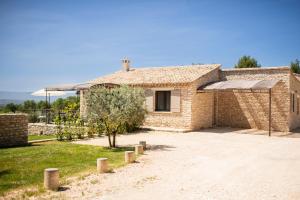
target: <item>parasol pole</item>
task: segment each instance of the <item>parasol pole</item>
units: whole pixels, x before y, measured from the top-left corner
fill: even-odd
[[[45,89],[46,95],[46,102],[45,113],[46,117],[45,122],[47,125],[48,117],[47,109],[48,105],[47,100],[48,97],[47,92],[47,88]]]

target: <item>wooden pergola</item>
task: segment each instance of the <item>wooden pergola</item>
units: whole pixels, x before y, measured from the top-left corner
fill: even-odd
[[[268,119],[269,125],[268,129],[269,133],[269,136],[271,136],[271,130],[272,116],[271,118],[272,110],[272,88],[280,81],[278,80],[226,80],[228,81],[223,81],[211,83],[200,87],[199,89],[198,87],[198,92],[216,92],[217,94],[217,107],[216,112],[218,112],[218,105],[219,97],[218,92],[223,91],[221,92],[226,92],[226,91],[230,92],[235,91],[250,93],[256,92],[261,93],[268,93],[269,95],[269,121]]]

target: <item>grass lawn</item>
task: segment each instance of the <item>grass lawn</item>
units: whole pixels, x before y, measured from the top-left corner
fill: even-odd
[[[54,135],[28,135],[28,141],[38,140],[47,139],[54,139],[57,137]]]
[[[46,168],[57,167],[60,171],[60,177],[63,179],[71,175],[80,174],[80,173],[96,171],[96,159],[100,157],[106,157],[109,159],[109,163],[112,168],[118,167],[124,165],[124,151],[128,150],[128,148],[120,148],[113,150],[102,147],[85,145],[74,144],[67,142],[49,141],[51,142],[37,143],[31,145],[31,146],[0,149],[0,196],[4,194],[5,192],[19,187],[34,186],[42,186],[43,180],[43,170]]]

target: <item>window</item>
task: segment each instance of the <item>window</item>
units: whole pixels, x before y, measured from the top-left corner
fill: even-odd
[[[171,95],[171,91],[156,91],[155,94],[155,111],[170,111]]]

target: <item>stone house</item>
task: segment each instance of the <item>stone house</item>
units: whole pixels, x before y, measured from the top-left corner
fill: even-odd
[[[89,81],[88,83],[93,85],[102,84],[124,84],[132,86],[144,88],[146,97],[146,107],[148,111],[144,125],[147,127],[161,127],[174,128],[188,131],[217,126],[245,128],[254,128],[266,130],[271,129],[279,131],[290,131],[300,126],[300,116],[299,112],[300,106],[300,82],[288,67],[280,67],[247,69],[228,69],[222,70],[220,64],[180,66],[139,68],[131,68],[129,59],[123,59],[123,69],[112,74]],[[80,92],[81,115],[85,116],[85,96],[86,89],[81,89]]]

